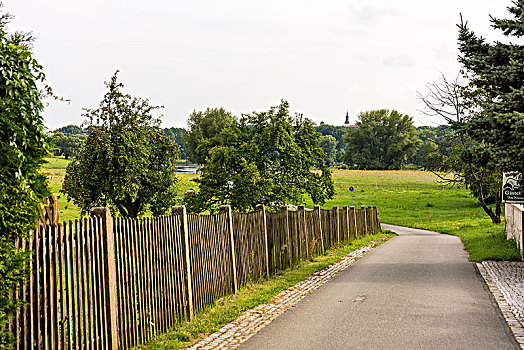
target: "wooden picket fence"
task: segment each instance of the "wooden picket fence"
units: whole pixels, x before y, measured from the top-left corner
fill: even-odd
[[[19,248],[33,251],[31,266],[33,273],[28,283],[16,293],[16,297],[27,302],[10,325],[16,338],[16,349],[127,349],[146,342],[154,335],[167,331],[179,322],[193,319],[194,314],[202,311],[220,297],[237,292],[240,287],[254,281],[264,279],[300,262],[326,252],[331,248],[356,238],[381,231],[376,207],[335,207],[331,210],[320,209],[317,205],[312,211],[301,206],[296,211],[284,207],[278,212],[267,212],[263,205],[251,213],[233,213],[229,206],[223,206],[219,213],[211,215],[188,214],[184,206],[173,207],[172,216],[138,219],[112,218],[108,208],[93,208],[90,218],[39,227],[30,241],[19,241]]]

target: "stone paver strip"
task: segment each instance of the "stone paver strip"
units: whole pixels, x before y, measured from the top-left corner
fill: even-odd
[[[317,272],[308,278],[281,292],[276,296],[267,304],[260,305],[243,313],[234,321],[229,323],[216,332],[209,335],[196,344],[187,349],[235,349],[261,329],[289,308],[293,306],[310,293],[334,277],[376,246],[381,241],[386,239],[384,238],[372,242],[344,256],[341,260]]]
[[[510,328],[521,348],[524,349],[524,262],[505,262],[485,261],[481,263],[477,263],[477,267],[489,288]]]

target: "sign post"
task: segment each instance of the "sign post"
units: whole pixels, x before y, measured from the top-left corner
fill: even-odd
[[[353,204],[353,193],[354,189],[352,185],[351,187],[350,185],[349,190],[351,193],[351,197],[352,201],[351,206],[355,206]]]

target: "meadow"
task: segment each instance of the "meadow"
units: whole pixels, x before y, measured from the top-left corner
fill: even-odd
[[[353,202],[355,206],[366,205],[378,205],[380,222],[430,230],[459,236],[469,254],[472,261],[493,260],[519,260],[520,256],[515,243],[505,239],[504,224],[493,225],[480,206],[477,199],[471,196],[466,188],[458,186],[450,187],[439,182],[437,176],[429,172],[419,171],[374,171],[334,170],[333,175],[337,193],[333,199],[325,203],[324,207],[351,205],[350,186],[354,187]],[[60,199],[60,220],[71,220],[79,217],[78,208],[71,203],[67,202],[65,197],[59,193],[68,162],[61,158],[49,158],[43,169],[49,176],[50,189]],[[179,188],[180,198],[185,191],[198,186],[190,181],[199,175],[193,174],[179,174]],[[306,205],[310,207],[314,204],[309,201]]]
[[[354,204],[358,206],[363,205],[378,205],[381,222],[403,226],[425,229],[458,236],[460,237],[472,261],[493,260],[519,260],[520,256],[514,241],[505,240],[504,224],[494,225],[481,207],[477,199],[471,196],[468,189],[463,186],[456,186],[452,187],[439,182],[438,177],[431,172],[413,171],[334,171],[333,175],[335,182],[337,193],[334,199],[327,202],[325,206],[340,205],[351,205],[351,195],[348,188],[353,185]]]

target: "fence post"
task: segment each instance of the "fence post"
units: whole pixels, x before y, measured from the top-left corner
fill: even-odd
[[[376,227],[377,227],[377,233],[382,231],[380,223],[378,214],[378,210],[377,206],[374,206],[373,208]]]
[[[371,234],[375,234],[375,230],[373,214],[372,207],[373,206],[369,205],[366,210],[367,219],[368,223],[368,232],[369,230]]]
[[[520,215],[519,228],[520,237],[516,237],[515,239],[518,243],[518,248],[520,248],[521,256],[524,256],[524,216],[521,208],[517,208],[520,210]]]
[[[508,239],[513,238],[517,241],[516,229],[518,228],[518,221],[517,223],[515,212],[519,209],[513,204],[506,203],[505,206],[505,226],[506,238]]]
[[[339,207],[337,206],[333,206],[333,210],[335,213],[336,226],[337,238],[337,244],[340,245],[340,222]]]
[[[234,293],[236,294],[238,291],[237,273],[236,264],[236,257],[234,239],[233,230],[232,217],[231,206],[229,205],[221,205],[220,208],[220,212],[225,213],[227,214],[228,230],[229,230],[231,246],[232,268]]]
[[[266,276],[268,279],[270,275],[269,262],[268,239],[267,228],[266,213],[264,204],[258,204],[256,208],[257,209],[262,211],[262,217],[263,223],[262,221],[264,233],[265,255],[266,265]]]
[[[351,235],[350,228],[350,221],[349,210],[348,206],[343,206],[343,210],[345,213],[346,220],[347,238],[347,239],[345,240],[350,241],[350,233]]]
[[[292,257],[290,233],[289,220],[289,214],[288,207],[286,206],[280,206],[280,211],[285,213],[285,228],[287,244],[287,250],[288,260],[289,266],[292,266]]]
[[[309,259],[309,244],[307,228],[306,214],[304,205],[299,205],[298,208],[299,213],[302,220],[303,226],[303,232],[305,240],[306,254],[306,259],[310,260]]]
[[[185,205],[179,206],[172,206],[172,214],[178,216],[181,221],[181,226],[183,233],[184,238],[185,252],[187,285],[187,289],[188,295],[187,295],[189,314],[189,321],[193,320],[193,301],[192,282],[191,263],[190,254],[189,231],[188,226],[187,211]]]
[[[361,205],[361,212],[363,216],[363,227],[362,229],[364,236],[368,236],[367,217],[366,213],[367,214],[365,205]]]
[[[357,238],[358,236],[358,229],[356,213],[356,209],[353,205],[352,207],[351,205],[350,210],[352,213],[352,218],[354,230],[354,238]]]
[[[101,218],[102,222],[102,234],[103,250],[105,275],[105,281],[106,309],[105,311],[109,326],[108,333],[110,348],[114,350],[118,349],[118,330],[117,319],[118,315],[117,306],[116,277],[115,255],[113,229],[112,219],[110,209],[106,207],[96,207],[91,209],[90,214]]]
[[[321,242],[321,246],[322,254],[326,253],[325,252],[324,243],[322,226],[321,213],[320,206],[318,205],[314,205],[314,210],[318,213],[319,225],[320,238]]]
[[[504,214],[505,220],[505,231],[507,239],[511,238],[510,237],[511,227],[511,222],[513,215],[512,211],[513,209],[511,205],[507,203],[505,205],[505,216]]]

